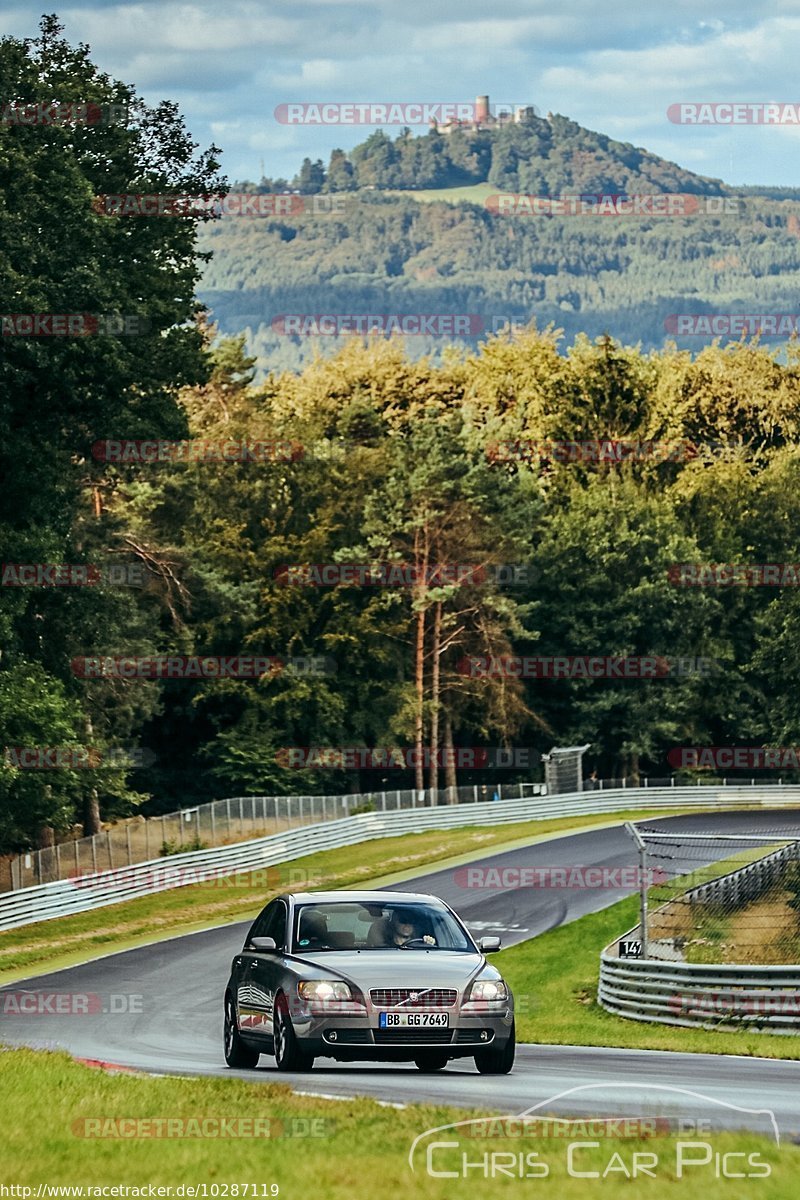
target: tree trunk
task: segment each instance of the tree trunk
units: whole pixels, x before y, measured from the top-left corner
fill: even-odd
[[[431,803],[435,805],[438,801],[439,770],[438,772],[440,668],[442,609],[442,601],[435,603],[432,645],[431,702],[429,785],[431,792]]]
[[[99,805],[98,793],[96,788],[90,787],[84,795],[83,802],[83,837],[89,837],[102,832],[102,824]]]
[[[629,758],[630,770],[630,778],[633,786],[638,787],[640,782],[639,767],[639,753],[631,753]]]
[[[443,740],[445,753],[445,779],[447,803],[454,804],[458,802],[457,791],[457,775],[454,752],[452,722],[449,712],[445,712],[444,720]]]
[[[415,660],[416,711],[415,716],[415,787],[418,792],[424,792],[424,660],[426,609],[422,602],[427,590],[428,550],[427,530],[418,530],[415,537],[415,566],[419,571],[419,583],[414,593],[419,602],[417,618]]]
[[[52,826],[46,825],[39,828],[38,845],[39,849],[53,849],[55,846],[55,832]]]
[[[96,787],[90,786],[85,792],[83,798],[83,809],[82,820],[84,837],[92,836],[102,831],[98,793]],[[91,718],[88,714],[85,718],[85,729],[87,749],[91,750],[94,736]]]
[[[423,758],[424,724],[423,719],[424,697],[424,652],[425,630],[425,611],[421,608],[417,615],[416,645],[415,660],[416,682],[415,746],[416,753],[415,764],[415,787],[420,793],[424,788]]]

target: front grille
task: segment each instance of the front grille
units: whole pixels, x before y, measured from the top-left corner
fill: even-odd
[[[454,1030],[438,1028],[413,1028],[406,1027],[394,1029],[373,1030],[375,1045],[393,1045],[397,1046],[426,1044],[451,1044]]]
[[[458,993],[456,989],[444,988],[404,988],[380,988],[372,989],[370,993],[372,1003],[378,1008],[392,1008],[400,1006],[409,1009],[447,1008],[455,1005]],[[412,994],[417,996],[416,1000],[411,999]]]

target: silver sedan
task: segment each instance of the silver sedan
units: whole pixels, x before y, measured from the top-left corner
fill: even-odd
[[[235,957],[225,995],[224,1046],[226,1063],[232,1067],[256,1067],[261,1053],[274,1054],[279,1071],[308,1071],[319,1056],[345,1061],[413,1061],[421,1071],[441,1070],[451,1058],[471,1056],[481,1074],[506,1074],[512,1069],[515,1052],[514,1004],[511,989],[484,956],[500,948],[498,937],[484,937],[476,944],[456,914],[438,897],[411,893],[338,891],[279,895],[267,905],[249,930],[242,952]]]

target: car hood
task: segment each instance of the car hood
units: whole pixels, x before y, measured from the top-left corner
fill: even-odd
[[[481,954],[463,952],[399,950],[379,950],[321,952],[294,956],[318,969],[321,973],[347,977],[363,989],[392,986],[423,988],[443,986],[461,988],[485,966],[485,959]],[[499,977],[498,973],[492,968],[491,975]]]

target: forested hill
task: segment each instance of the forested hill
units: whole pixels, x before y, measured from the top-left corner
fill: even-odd
[[[646,152],[591,132],[560,116],[493,130],[390,138],[376,131],[347,156],[334,150],[328,169],[307,160],[291,186],[292,195],[272,196],[291,187],[286,181],[263,179],[260,184],[235,184],[231,190],[263,193],[264,216],[226,215],[204,227],[200,249],[213,252],[198,293],[225,334],[244,332],[261,371],[299,369],[315,354],[333,352],[341,343],[341,336],[312,336],[314,320],[296,334],[298,319],[310,315],[418,314],[459,315],[466,335],[442,329],[438,336],[420,335],[406,339],[410,356],[438,355],[454,341],[472,347],[508,322],[563,327],[568,340],[582,331],[593,337],[608,333],[626,343],[656,349],[675,336],[676,315],[796,313],[800,273],[800,208],[792,192],[744,188],[736,193],[717,180],[704,179]],[[578,215],[541,211],[498,212],[497,195],[514,192],[541,197],[682,195],[690,201],[681,216],[631,211],[603,215],[589,208]],[[686,349],[698,349],[714,335],[701,330],[677,342]]]
[[[350,191],[368,187],[378,189],[422,189],[465,186],[486,182],[497,188],[551,196],[574,190],[591,193],[666,192],[718,195],[728,190],[719,180],[701,177],[632,144],[619,142],[558,114],[544,119],[534,116],[493,129],[456,129],[446,134],[434,129],[420,137],[406,129],[394,139],[378,129],[346,155],[341,149],[333,149],[327,168],[321,160],[305,159],[291,186],[302,193]],[[286,185],[284,180],[265,180],[267,187]]]

